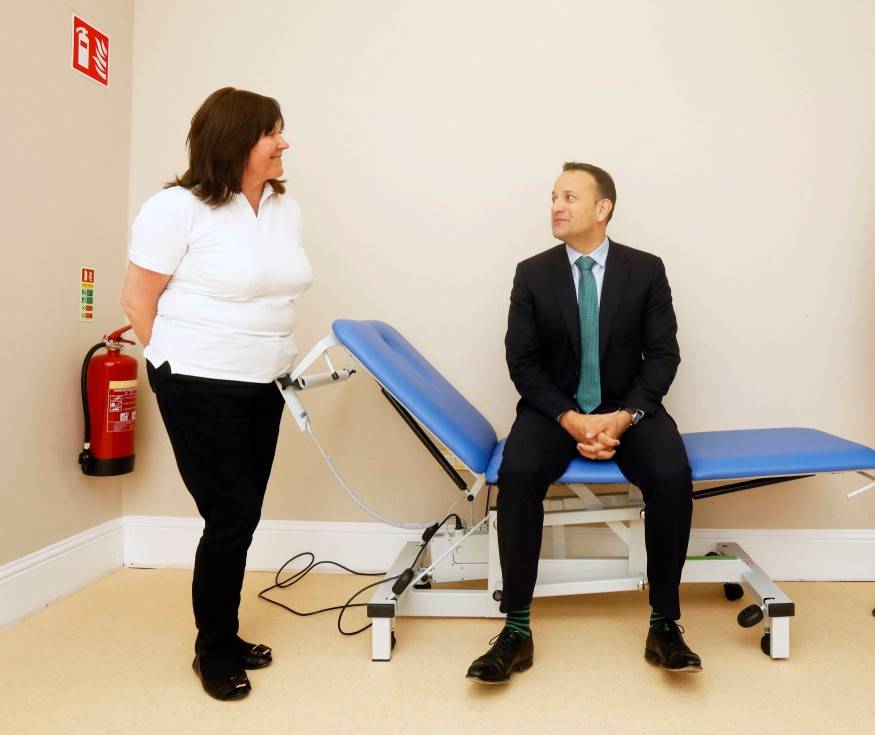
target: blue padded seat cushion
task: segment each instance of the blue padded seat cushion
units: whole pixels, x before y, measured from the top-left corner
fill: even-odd
[[[875,468],[875,449],[817,430],[805,428],[772,428],[688,433],[683,436],[694,480],[700,481],[748,478],[858,470]],[[579,484],[624,483],[628,481],[613,461],[591,461],[580,457],[574,459],[556,484]],[[496,447],[486,473],[487,483],[496,484],[505,440],[501,440]]]

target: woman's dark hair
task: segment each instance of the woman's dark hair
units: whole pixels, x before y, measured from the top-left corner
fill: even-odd
[[[277,124],[284,127],[284,120],[277,100],[248,91],[225,87],[214,92],[205,100],[192,118],[190,130],[186,140],[189,153],[189,167],[183,175],[168,183],[167,187],[177,185],[190,190],[209,206],[218,206],[229,201],[234,194],[241,191],[243,173],[251,150],[264,134],[270,134]],[[269,182],[277,193],[282,194],[285,190],[282,181],[271,179]]]

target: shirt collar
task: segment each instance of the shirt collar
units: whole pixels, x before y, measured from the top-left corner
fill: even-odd
[[[270,182],[266,182],[264,186],[262,194],[260,200],[260,204],[264,202],[268,197],[272,196],[275,192],[273,187]]]
[[[275,191],[271,183],[266,181],[259,201],[259,209],[266,199],[273,195]],[[245,195],[241,192],[236,192],[234,196],[240,200],[245,202]]]
[[[596,261],[597,264],[603,268],[605,267],[610,244],[608,236],[606,236],[602,243],[593,252],[589,253],[589,257]],[[572,267],[582,254],[565,244],[567,256]]]

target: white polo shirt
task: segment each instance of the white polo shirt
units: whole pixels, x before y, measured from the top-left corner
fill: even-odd
[[[298,351],[293,336],[296,319],[295,301],[313,282],[312,268],[301,245],[301,209],[291,197],[275,194],[270,184],[265,185],[257,217],[243,194],[237,194],[227,203],[215,208],[206,205],[187,189],[177,186],[162,190],[145,202],[133,224],[129,258],[136,266],[172,276],[159,300],[151,340],[143,354],[156,367],[168,361],[172,372],[209,378],[265,383],[290,370]]]

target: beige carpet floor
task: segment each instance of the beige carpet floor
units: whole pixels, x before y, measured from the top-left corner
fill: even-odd
[[[274,647],[274,665],[251,673],[253,694],[238,703],[219,703],[206,696],[191,670],[193,624],[189,604],[190,571],[124,569],[0,632],[0,733],[14,735],[132,733],[415,733],[643,733],[654,734],[787,733],[875,733],[875,617],[875,583],[788,583],[782,586],[797,603],[790,660],[772,661],[759,651],[759,629],[744,630],[735,623],[735,615],[748,601],[726,602],[720,585],[687,585],[682,589],[687,641],[703,657],[704,673],[676,676],[647,665],[642,656],[648,609],[644,594],[630,593],[536,600],[534,607],[535,666],[502,687],[484,687],[464,680],[467,663],[485,650],[499,622],[475,619],[399,619],[398,643],[391,663],[371,663],[368,633],[349,639],[338,635],[332,615],[301,619],[257,599],[256,592],[271,582],[272,574],[247,574],[241,611],[242,635]],[[357,577],[313,574],[295,589],[273,593],[295,607],[319,607],[342,601],[364,582]],[[363,617],[356,612],[346,624],[351,627]]]

